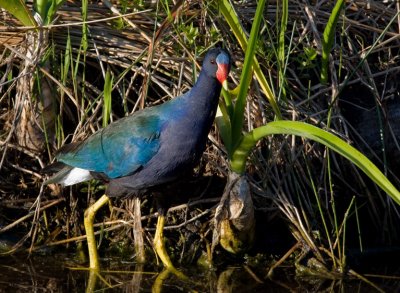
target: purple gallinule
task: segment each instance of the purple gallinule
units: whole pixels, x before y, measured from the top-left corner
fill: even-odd
[[[191,90],[180,96],[162,104],[141,110],[119,120],[98,131],[84,141],[69,144],[62,147],[56,155],[57,162],[44,169],[58,172],[44,183],[58,183],[65,185],[71,185],[94,178],[104,180],[108,185],[105,194],[85,212],[85,226],[89,252],[90,268],[96,270],[100,268],[93,226],[93,222],[96,211],[109,201],[109,197],[138,195],[138,191],[144,190],[173,182],[192,169],[198,162],[205,148],[208,134],[214,121],[222,85],[226,86],[231,60],[228,52],[220,48],[214,48],[209,50],[203,62],[202,69],[196,83]],[[170,269],[175,269],[164,247],[163,230],[165,219],[164,212],[160,212],[158,219],[154,241],[155,250],[165,266]]]

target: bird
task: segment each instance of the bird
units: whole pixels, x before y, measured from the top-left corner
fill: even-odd
[[[90,270],[99,270],[100,266],[93,226],[94,218],[97,211],[113,197],[124,196],[140,196],[141,191],[168,184],[177,180],[192,170],[199,161],[205,149],[208,135],[211,128],[216,114],[221,88],[228,89],[227,80],[231,65],[231,58],[229,52],[223,48],[216,47],[209,49],[204,59],[198,79],[189,91],[162,104],[145,108],[118,120],[99,130],[85,140],[64,145],[56,153],[56,161],[44,168],[44,173],[55,172],[44,184],[59,184],[67,186],[94,179],[103,180],[107,185],[104,195],[85,211],[84,223],[87,240]],[[153,246],[166,269],[176,270],[166,250],[163,235],[163,230],[165,222],[165,210],[159,211]]]

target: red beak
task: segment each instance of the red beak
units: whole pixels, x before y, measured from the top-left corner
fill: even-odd
[[[216,77],[221,84],[223,84],[226,80],[228,76],[229,70],[229,64],[222,63],[218,63],[218,69],[216,73]]]

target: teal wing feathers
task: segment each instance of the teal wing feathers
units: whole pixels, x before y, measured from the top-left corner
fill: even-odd
[[[57,156],[58,160],[68,165],[96,172],[102,172],[110,178],[115,178],[127,176],[134,173],[149,161],[157,152],[160,146],[160,133],[167,122],[162,119],[157,111],[159,107],[153,107],[121,119],[111,124],[107,127],[97,132],[86,140],[75,147],[66,149],[66,150],[61,149]]]

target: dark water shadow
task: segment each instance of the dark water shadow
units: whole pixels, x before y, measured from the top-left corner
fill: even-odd
[[[28,258],[24,257],[15,257],[9,256],[0,258],[0,292],[224,292],[311,292],[332,291],[351,292],[355,290],[359,292],[377,292],[372,287],[360,280],[323,280],[315,278],[304,278],[300,279],[295,276],[292,267],[276,269],[273,279],[266,278],[267,268],[251,269],[245,266],[233,266],[215,269],[201,269],[193,267],[184,270],[185,275],[189,276],[189,280],[182,280],[170,272],[156,268],[150,268],[145,265],[134,264],[115,258],[102,260],[103,270],[97,274],[77,266],[73,256],[64,254],[56,254],[44,256],[36,255]],[[400,292],[399,280],[372,279],[379,287],[388,292]]]

